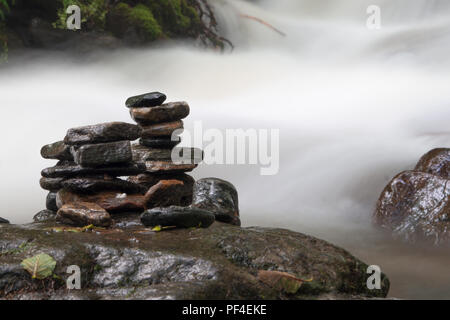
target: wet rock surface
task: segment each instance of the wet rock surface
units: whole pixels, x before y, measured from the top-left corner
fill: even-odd
[[[166,99],[167,98],[165,94],[158,92],[149,92],[151,93],[146,93],[144,94],[131,97],[126,100],[126,106],[129,108],[134,108],[151,107],[158,106],[162,104],[163,104]]]
[[[146,161],[145,163],[146,171],[150,173],[164,174],[173,173],[178,173],[189,172],[196,168],[199,164],[193,164],[175,163],[171,161]]]
[[[56,219],[57,207],[55,211],[46,209],[47,210],[42,210],[33,216],[33,221],[38,222],[42,222],[54,220]]]
[[[421,241],[430,242],[436,245],[450,245],[450,181],[437,175],[414,171],[405,171],[396,176],[386,187],[383,191],[377,203],[377,207],[374,216],[374,222],[381,227],[391,231],[394,236],[409,242],[416,242]]]
[[[175,121],[183,119],[188,116],[190,111],[189,106],[186,102],[170,102],[160,106],[145,108],[130,108],[130,114],[134,121],[143,126],[155,124]]]
[[[121,164],[112,165],[104,167],[97,167],[93,168],[87,167],[83,167],[72,162],[65,162],[49,168],[42,170],[41,175],[45,178],[64,178],[95,175],[102,175],[107,174],[114,177],[135,175],[146,172],[145,164],[136,163],[120,165]]]
[[[70,191],[78,193],[94,193],[104,191],[115,191],[123,193],[140,193],[144,194],[147,190],[144,186],[128,181],[116,178],[91,178],[85,177],[87,178],[76,178],[68,179],[62,182],[62,187]]]
[[[54,143],[46,145],[41,148],[41,156],[46,159],[67,160],[73,160],[73,157],[70,151],[70,146],[66,145],[63,141],[59,141]]]
[[[241,228],[216,222],[210,228],[178,229],[160,232],[153,232],[143,226],[125,229],[95,230],[79,233],[49,231],[56,223],[37,223],[24,226],[0,224],[0,299],[205,299],[329,299],[385,297],[389,289],[389,280],[382,274],[382,290],[368,290],[366,284],[368,266],[344,250],[324,241],[303,234],[281,229],[259,228]],[[82,290],[66,290],[64,281],[47,280],[46,286],[37,284],[20,266],[20,261],[39,253],[50,254],[57,261],[55,276],[67,279],[66,269],[70,265],[79,265],[82,272]],[[313,280],[302,285],[296,293],[289,294],[269,286],[259,280],[257,276],[259,270],[275,270],[289,273],[299,278]]]
[[[239,216],[239,209],[238,194],[236,188],[231,183],[221,179],[215,178],[206,178],[198,180],[194,185],[192,206],[204,209],[212,212],[216,215],[216,220],[227,223],[240,226],[241,222]]]
[[[0,217],[0,223],[3,224],[9,224],[9,221],[6,219]]]
[[[107,227],[111,225],[112,221],[111,217],[108,212],[98,205],[94,203],[91,203],[78,201],[78,202],[63,205],[57,212],[56,221],[65,224],[77,226],[81,227],[91,225],[102,227]]]
[[[157,183],[151,187],[145,195],[145,200],[146,208],[162,207],[166,207],[171,205],[180,206],[185,206],[189,205],[192,201],[192,185],[185,185],[183,181],[171,179],[172,180],[161,180]]]
[[[64,178],[50,178],[42,177],[39,182],[42,189],[47,190],[53,192],[57,191],[56,192],[62,188],[62,182],[66,179]]]
[[[49,192],[46,198],[46,209],[49,210],[56,212],[58,209],[56,203],[56,197],[57,193],[55,192]]]
[[[415,171],[418,171],[436,175],[450,180],[450,148],[438,148],[432,150],[427,153],[420,159],[415,168]]]
[[[194,178],[189,175],[183,173],[179,174],[158,174],[145,173],[135,176],[129,176],[128,181],[138,184],[142,185],[147,188],[147,190],[162,180],[168,180],[173,179],[181,181],[192,190],[195,182]]]
[[[140,144],[147,147],[154,148],[166,148],[170,149],[181,143],[181,138],[179,137],[154,137],[156,138],[152,138],[142,139],[144,138],[139,139],[139,144]]]
[[[180,120],[172,122],[156,124],[142,127],[142,130],[141,137],[145,139],[148,138],[159,137],[164,136],[168,136],[170,137],[175,130],[180,130],[176,132],[180,135],[183,128],[183,121]]]
[[[74,159],[75,163],[82,166],[86,167],[90,167],[105,166],[112,164],[122,164],[131,162],[132,158],[131,145],[129,141],[117,141],[119,142],[114,142],[84,145],[80,147],[73,151]]]
[[[169,206],[171,207],[157,208],[148,210],[142,214],[141,219],[142,223],[146,226],[153,227],[157,226],[168,227],[188,228],[197,227],[207,228],[215,221],[215,217],[211,212],[197,208],[189,207]]]
[[[140,136],[141,130],[137,125],[123,122],[111,122],[92,125],[69,129],[63,142],[69,145],[77,145],[101,143],[112,142],[126,140],[132,141],[137,139]]]

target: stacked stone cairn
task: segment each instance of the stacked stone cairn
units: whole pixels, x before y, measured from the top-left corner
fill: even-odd
[[[56,166],[44,169],[41,173],[40,186],[49,191],[46,201],[46,209],[35,215],[34,220],[38,222],[56,219],[58,223],[80,227],[90,225],[100,227],[123,226],[123,220],[140,214],[140,220],[146,227],[208,227],[216,220],[240,226],[237,192],[233,185],[228,182],[215,178],[209,178],[196,181],[186,173],[194,170],[203,159],[203,152],[195,148],[176,147],[181,141],[180,135],[183,129],[183,119],[189,115],[190,110],[187,102],[176,102],[164,103],[167,97],[158,91],[129,98],[126,102],[131,116],[138,125],[121,122],[111,122],[69,129],[63,141],[59,141],[41,148],[42,158],[59,160]]]

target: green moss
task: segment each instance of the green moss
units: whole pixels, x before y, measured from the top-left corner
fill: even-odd
[[[67,19],[69,15],[66,12],[68,6],[72,5],[76,5],[80,7],[81,15],[81,26],[82,30],[88,31],[95,30],[102,31],[105,27],[106,15],[108,11],[108,0],[57,0],[60,2],[61,6],[57,13],[58,18],[53,24],[54,28],[67,29]]]

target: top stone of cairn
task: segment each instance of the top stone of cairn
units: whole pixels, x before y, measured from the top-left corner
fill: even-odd
[[[158,92],[150,92],[152,93],[147,93],[140,95],[131,97],[126,100],[126,106],[129,108],[138,108],[151,107],[158,106],[162,104],[163,104],[166,99],[166,95],[162,93]]]

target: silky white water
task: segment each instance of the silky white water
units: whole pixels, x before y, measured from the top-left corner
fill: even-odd
[[[445,274],[450,261],[448,253],[443,250],[432,251],[389,242],[373,227],[370,220],[377,198],[386,184],[396,173],[413,167],[421,155],[435,147],[448,147],[450,135],[448,120],[450,116],[450,3],[446,1],[378,1],[381,11],[381,30],[369,30],[366,25],[368,1],[269,0],[248,2],[227,0],[214,2],[222,32],[235,46],[234,52],[218,53],[177,44],[164,47],[93,54],[84,60],[70,58],[66,55],[42,52],[0,70],[0,130],[2,138],[0,215],[14,223],[30,222],[34,214],[45,207],[46,192],[39,188],[40,170],[55,163],[40,158],[39,152],[42,145],[62,139],[69,127],[112,121],[131,121],[123,102],[129,96],[154,90],[165,92],[171,101],[187,100],[191,107],[191,114],[185,121],[185,129],[192,129],[195,121],[201,120],[204,128],[280,129],[280,170],[276,176],[261,176],[259,166],[200,165],[193,173],[194,178],[213,176],[231,181],[238,188],[243,225],[278,226],[312,234],[343,246],[370,264],[379,264],[393,281],[391,295],[399,297],[426,298],[431,297],[450,298],[450,280]],[[257,17],[285,33],[285,38],[266,26],[242,15]]]

